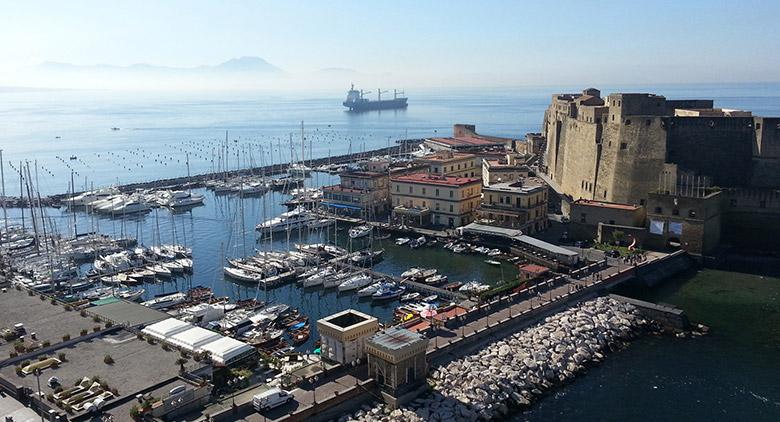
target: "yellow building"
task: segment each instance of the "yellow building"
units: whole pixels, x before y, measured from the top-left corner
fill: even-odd
[[[321,341],[321,356],[329,360],[345,364],[361,359],[365,356],[365,341],[378,331],[379,325],[377,318],[353,309],[348,309],[321,319],[317,321],[317,328]]]
[[[424,157],[417,160],[418,163],[428,166],[428,173],[435,175],[458,177],[479,177],[481,174],[481,158],[473,154],[463,153],[448,151],[441,151]]]
[[[543,230],[548,227],[547,218],[548,192],[547,185],[539,178],[526,178],[514,183],[497,183],[483,188],[482,202],[479,208],[479,216],[485,223],[498,226],[519,229],[526,233],[533,233]]]
[[[402,224],[423,226],[432,225],[454,227],[461,226],[473,221],[475,212],[479,205],[482,191],[481,178],[477,177],[463,177],[441,176],[424,173],[416,173],[407,175],[391,177],[390,192],[394,219]]]

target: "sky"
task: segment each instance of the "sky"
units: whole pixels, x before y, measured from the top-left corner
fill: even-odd
[[[0,86],[67,86],[68,79],[38,71],[38,64],[49,61],[86,65],[106,64],[125,66],[140,63],[177,67],[215,65],[235,57],[258,56],[285,71],[282,85],[306,87],[306,82],[344,84],[347,78],[371,85],[382,82],[410,86],[505,86],[595,84],[635,84],[713,82],[772,82],[780,80],[780,34],[775,20],[780,13],[780,1],[722,1],[718,0],[634,1],[418,1],[206,1],[200,0],[26,1],[0,0]],[[113,83],[132,84],[132,78],[122,77]],[[350,69],[324,75],[327,68]]]

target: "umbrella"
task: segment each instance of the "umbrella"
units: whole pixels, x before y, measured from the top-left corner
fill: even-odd
[[[420,316],[424,318],[432,318],[437,315],[437,311],[435,307],[430,305],[427,305],[424,310],[420,311]]]

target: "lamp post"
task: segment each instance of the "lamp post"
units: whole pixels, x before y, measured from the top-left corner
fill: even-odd
[[[44,422],[43,410],[42,405],[42,397],[40,383],[40,379],[41,371],[38,367],[34,371],[37,381],[37,387],[38,403],[37,405],[40,417],[41,417],[41,422]]]
[[[312,389],[313,395],[313,404],[315,404],[317,403],[316,398],[316,385],[320,377],[315,375],[313,378],[313,391]]]

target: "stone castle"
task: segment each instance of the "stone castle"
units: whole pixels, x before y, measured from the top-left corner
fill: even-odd
[[[649,216],[655,212],[662,215],[664,207],[659,202],[678,203],[681,197],[702,198],[717,192],[718,225],[723,226],[729,243],[740,243],[745,232],[759,234],[766,233],[764,224],[780,228],[780,118],[757,117],[748,111],[714,108],[713,100],[669,100],[660,95],[643,93],[618,93],[602,98],[599,90],[590,87],[579,94],[555,94],[545,114],[542,134],[547,139],[542,168],[552,186],[568,201],[591,200],[647,206]],[[709,230],[711,239],[705,249],[710,249],[721,240],[719,231]],[[737,224],[737,230],[725,227],[730,224]]]

